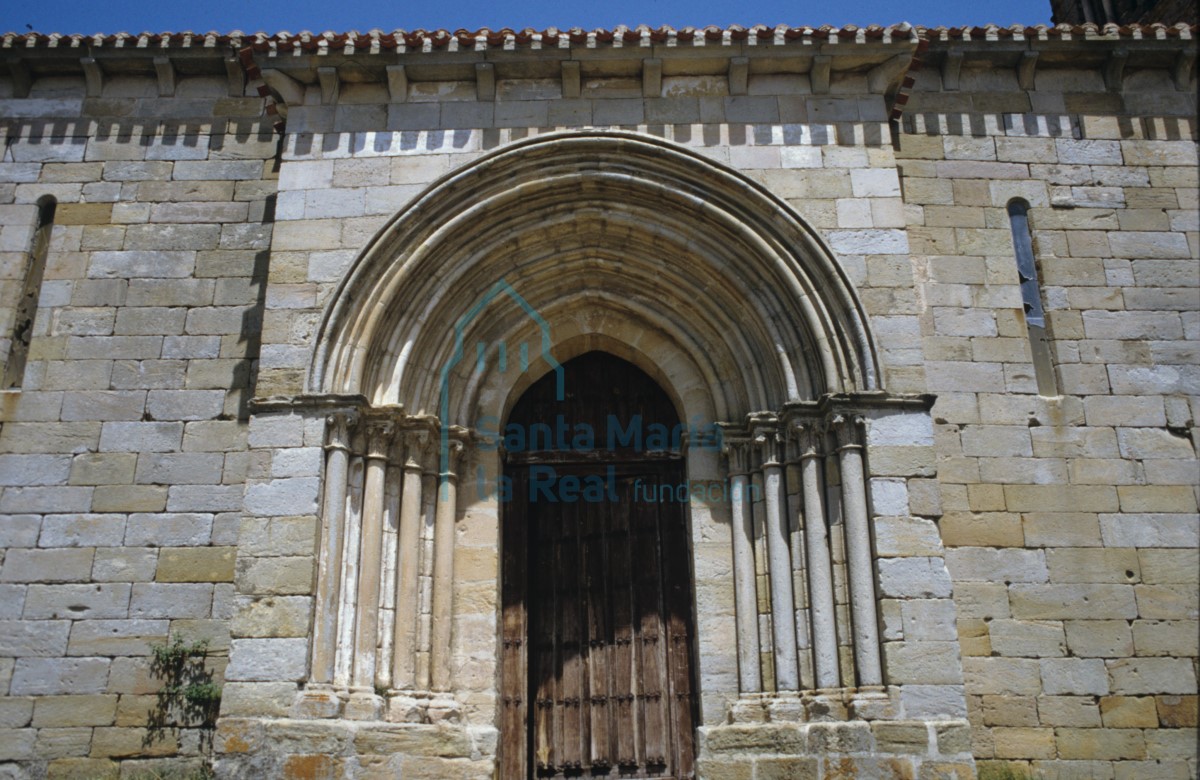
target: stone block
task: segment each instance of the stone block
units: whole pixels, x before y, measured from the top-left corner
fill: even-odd
[[[1030,696],[986,695],[981,697],[983,724],[990,726],[1013,727],[1034,727],[1041,725],[1038,718],[1035,698]]]
[[[1056,758],[1055,730],[1047,728],[996,728],[991,731],[994,742],[995,757],[1011,759]]]
[[[855,230],[829,231],[828,239],[834,251],[848,255],[876,255],[907,254],[908,244],[905,232],[897,230],[872,229],[874,230]]]
[[[152,643],[165,641],[170,624],[165,620],[90,620],[76,622],[72,629],[67,654],[74,656],[96,656],[149,655]]]
[[[5,548],[35,547],[40,534],[41,522],[41,517],[37,515],[8,515],[0,525],[0,547]]]
[[[226,680],[242,682],[302,680],[307,675],[308,653],[308,638],[287,638],[251,639],[233,639],[231,644],[230,662],[225,674]]]
[[[74,457],[70,465],[70,483],[80,485],[97,485],[128,484],[132,482],[137,456],[132,453],[84,453]]]
[[[1043,724],[1051,726],[1100,727],[1101,721],[1098,706],[1094,696],[1079,697],[1059,696],[1039,696],[1037,700],[1038,714]]]
[[[35,486],[31,487],[6,487],[0,499],[0,512],[8,514],[86,512],[91,508],[93,488],[89,487]]]
[[[105,452],[171,452],[179,449],[183,433],[183,424],[179,422],[109,422],[104,424],[100,436],[100,451]]]
[[[901,694],[901,708],[906,718],[928,720],[962,719],[967,716],[964,689],[962,685],[933,685],[911,684],[903,687]]]
[[[1197,740],[1197,732],[1196,728],[1174,729],[1164,729],[1160,729],[1144,731],[1148,756],[1158,759],[1162,758],[1171,759],[1193,759],[1195,755],[1195,747]]]
[[[82,755],[88,751],[91,737],[91,729],[83,726],[73,728],[45,728],[38,730],[35,745],[35,755],[40,759],[55,759]]]
[[[890,479],[872,478],[870,482],[870,501],[872,512],[879,515],[888,516],[908,516],[909,508],[906,481],[898,479]]]
[[[7,486],[59,485],[66,484],[71,466],[71,455],[0,455],[0,485]]]
[[[242,505],[243,487],[240,483],[231,485],[174,485],[170,486],[166,509],[171,512],[220,512],[239,511]],[[227,468],[223,478],[229,477]]]
[[[1181,583],[1194,584],[1200,581],[1200,551],[1193,549],[1144,549],[1138,551],[1142,582],[1156,584]]]
[[[877,554],[884,557],[935,556],[942,554],[942,546],[938,531],[937,525],[931,521],[920,518],[896,516],[876,518],[874,526],[876,550]]]
[[[1045,582],[1049,579],[1044,552],[1036,550],[999,549],[964,547],[946,550],[946,565],[954,581],[1001,581],[1007,583],[1019,582],[1028,583]]]
[[[1100,700],[1099,705],[1104,728],[1157,728],[1158,718],[1154,697],[1103,696]]]
[[[1120,340],[1137,339],[1165,340],[1180,339],[1184,335],[1178,313],[1172,312],[1110,311],[1088,311],[1083,313],[1083,325],[1087,338]],[[1125,399],[1106,399],[1106,405],[1111,406]],[[1113,424],[1137,425],[1137,423],[1123,423],[1119,421]]]
[[[94,515],[48,515],[43,519],[38,547],[109,547],[121,545],[125,532],[125,522],[123,517],[118,516],[93,514]]]
[[[52,657],[64,655],[66,648],[66,642],[69,630],[69,621],[53,620],[0,620],[0,656],[19,657]]]
[[[95,487],[91,508],[93,512],[104,513],[127,512],[152,512],[161,511],[165,508],[166,494],[166,487],[115,485]]]
[[[1197,726],[1198,699],[1196,695],[1161,695],[1155,697],[1157,712],[1162,726],[1168,728],[1193,728]]]
[[[219,160],[215,161],[181,161],[174,164],[173,178],[178,181],[206,181],[221,180],[242,181],[262,178],[263,162],[256,160],[239,161],[235,160]]]
[[[1134,648],[1129,623],[1124,620],[1067,620],[1064,624],[1068,647],[1073,655],[1083,657],[1120,657],[1132,655]]]
[[[0,729],[19,729],[30,726],[35,698],[5,697],[0,700]]]
[[[176,754],[180,748],[178,734],[168,733],[160,739],[154,740],[148,739],[146,728],[99,727],[94,730],[90,755],[99,758],[146,758]]]
[[[1200,544],[1200,527],[1194,515],[1145,513],[1147,514],[1101,514],[1099,518],[1103,540],[1106,545],[1114,547],[1181,548],[1195,547]]]
[[[115,716],[118,697],[114,695],[64,695],[43,697],[36,700],[32,723],[34,728],[63,728],[93,726],[107,726],[112,724]]]
[[[904,754],[925,755],[929,749],[929,740],[928,731],[924,724],[900,722],[893,723],[885,722],[877,722],[872,724],[871,729],[875,737],[876,745],[878,751]]]
[[[177,335],[182,334],[186,310],[181,307],[173,308],[161,307],[124,308],[118,312],[114,330],[115,335]]]
[[[1193,144],[1186,141],[1174,141],[1140,140],[1124,140],[1120,142],[1125,165],[1182,166],[1196,166],[1196,152]]]
[[[128,521],[125,541],[125,545],[142,547],[159,546],[167,547],[208,545],[211,534],[213,519],[212,514],[186,513],[154,514],[132,514]]]
[[[18,658],[15,664],[10,691],[10,695],[42,695],[103,693],[106,686],[110,662],[107,658]]]
[[[166,486],[193,484],[220,484],[225,457],[220,453],[144,453],[139,458],[135,478],[138,483],[168,485]]]
[[[313,571],[314,566],[312,557],[279,557],[277,558],[242,558],[237,561],[236,583],[239,593],[269,595],[307,595],[312,593]]]
[[[1047,620],[1135,618],[1138,614],[1132,586],[1109,584],[1016,584],[1010,587],[1010,600],[1013,616],[1019,619]]]
[[[9,550],[3,560],[3,564],[0,568],[0,582],[78,582],[90,579],[94,550],[90,548],[68,549],[29,549],[21,548]]]
[[[279,448],[304,446],[304,420],[296,416],[275,416],[259,415],[252,420],[248,436],[248,443],[251,448]]]
[[[210,617],[212,609],[213,589],[212,584],[184,584],[134,583],[128,612],[130,617],[156,619],[200,618]]]
[[[234,577],[234,563],[236,556],[236,547],[200,547],[198,548],[179,548],[165,549],[160,553],[155,580],[159,582],[232,582]]]
[[[949,597],[951,590],[951,579],[941,558],[925,557],[886,559],[878,561],[880,590],[883,595],[888,596],[923,598],[940,597]]]
[[[1189,660],[1180,658],[1125,658],[1106,661],[1111,681],[1111,690],[1113,694],[1134,695],[1170,694],[1189,695],[1196,691],[1196,679],[1192,664]]]
[[[276,479],[264,482],[253,482],[247,486],[245,500],[245,509],[248,514],[260,516],[279,516],[315,514],[317,497],[319,492],[319,480],[313,477]]]
[[[1100,659],[1084,659],[1064,658],[1041,660],[1041,673],[1044,692],[1049,695],[1103,695],[1109,692],[1109,684],[1104,662]]]
[[[163,278],[185,278],[191,275],[194,267],[195,257],[194,251],[180,251],[177,247],[190,245],[186,240],[180,239],[165,247],[146,247],[145,249],[168,249],[175,246],[175,251],[104,251],[92,253],[88,273],[90,278],[122,278],[126,279]]]
[[[271,464],[271,476],[279,478],[294,477],[319,476],[324,463],[323,450],[317,447],[283,449],[274,453]]]
[[[1095,486],[1048,485],[1004,485],[1004,493],[1007,507],[1010,511],[1033,512],[1112,512],[1117,510],[1119,503],[1115,487]]]
[[[1194,513],[1197,507],[1195,494],[1189,486],[1175,486],[1122,485],[1117,488],[1123,513]]]
[[[230,629],[234,636],[252,638],[291,637],[304,637],[309,635],[312,599],[304,596],[270,596],[258,598],[240,597]]]
[[[281,518],[274,519],[244,518],[241,522],[241,528],[238,541],[239,552],[248,557],[304,556],[311,555],[314,549],[317,526],[315,519],[311,517]]]
[[[36,731],[26,728],[18,729],[0,728],[0,755],[7,761],[18,761],[32,759],[35,755],[34,747],[36,739]],[[22,777],[15,772],[8,776],[15,780]]]
[[[1132,549],[1065,549],[1048,550],[1046,554],[1050,572],[1050,580],[1054,582],[1069,583],[1127,583],[1139,580],[1139,565],[1136,551]]]
[[[1107,728],[1089,729],[1062,728],[1057,730],[1057,745],[1060,758],[1069,759],[1115,760],[1143,758],[1147,754],[1142,731],[1134,729],[1113,729]]]
[[[201,420],[215,418],[222,413],[225,400],[225,392],[220,390],[150,390],[147,400],[147,411],[155,420]]]
[[[120,774],[119,763],[106,759],[100,759],[71,757],[57,759],[50,762],[47,767],[47,780],[82,780],[86,778],[90,780],[118,780]]]
[[[899,684],[953,685],[961,682],[959,647],[957,641],[940,642],[910,641],[885,643],[884,652],[889,679]]]
[[[1062,622],[1056,621],[1024,621],[999,619],[992,621],[989,627],[992,649],[1001,655],[1027,657],[1057,657],[1066,655],[1067,645]]]

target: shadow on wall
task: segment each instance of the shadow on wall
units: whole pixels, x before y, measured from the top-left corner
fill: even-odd
[[[254,304],[244,311],[240,328],[239,343],[245,344],[245,352],[235,371],[235,385],[238,389],[237,420],[248,421],[250,414],[250,401],[255,395],[262,339],[262,329],[266,300],[270,253],[267,248],[256,252],[250,283],[256,290]],[[269,195],[265,201],[262,225],[274,225],[277,195]],[[278,157],[276,157],[276,169],[278,166]]]

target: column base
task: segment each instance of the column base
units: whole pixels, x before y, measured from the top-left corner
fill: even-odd
[[[775,692],[743,695],[729,707],[728,715],[730,723],[799,722],[838,722],[854,720],[895,720],[900,716],[899,691],[896,687],[822,689],[800,692]]]

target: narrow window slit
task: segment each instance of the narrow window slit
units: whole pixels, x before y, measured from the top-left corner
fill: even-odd
[[[2,389],[12,389],[21,387],[29,351],[45,268],[49,243],[56,207],[56,199],[47,195],[39,200],[37,218],[32,237],[21,295],[16,307],[10,348],[4,370]]]
[[[1009,202],[1007,209],[1009,215],[1024,311],[1038,391],[1041,396],[1055,396],[1059,394],[1050,344],[1047,332],[1045,316],[1028,218],[1029,203],[1021,199],[1015,199]]]

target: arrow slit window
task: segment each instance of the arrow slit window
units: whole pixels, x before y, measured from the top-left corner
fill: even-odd
[[[1053,357],[1047,332],[1046,321],[1028,217],[1029,204],[1020,198],[1010,201],[1007,208],[1009,216],[1016,259],[1024,312],[1038,392],[1043,396],[1055,396],[1059,394],[1055,374]]]
[[[54,197],[46,196],[38,201],[36,221],[33,230],[20,297],[15,309],[7,362],[3,368],[2,389],[13,389],[21,387],[30,347],[46,263],[51,231],[53,227],[56,204]]]

